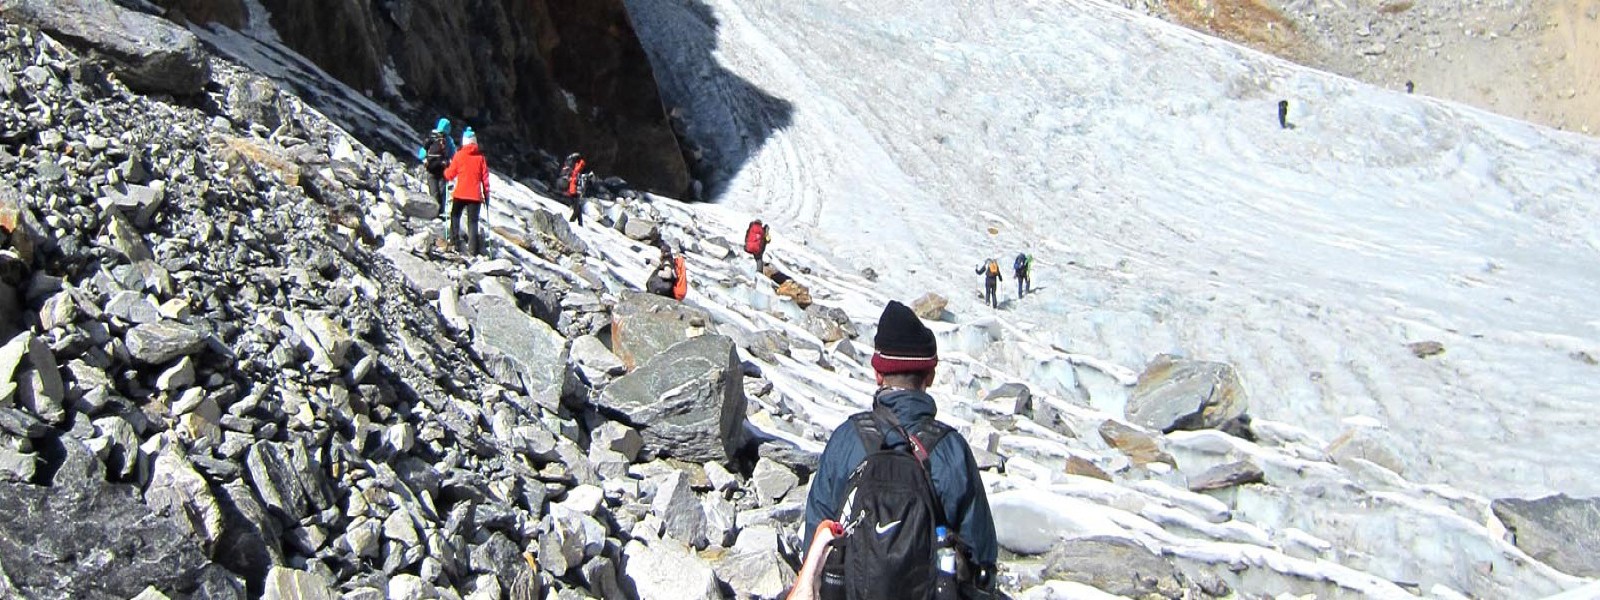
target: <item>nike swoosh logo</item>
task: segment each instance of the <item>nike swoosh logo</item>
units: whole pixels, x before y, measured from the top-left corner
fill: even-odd
[[[885,524],[876,526],[875,529],[877,534],[882,535],[902,522],[898,520]]]

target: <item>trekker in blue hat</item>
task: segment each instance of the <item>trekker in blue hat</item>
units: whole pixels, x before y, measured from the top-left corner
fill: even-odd
[[[440,118],[425,144],[418,149],[418,157],[422,162],[427,175],[430,196],[439,204],[440,218],[445,214],[447,200],[445,172],[457,150],[456,145],[451,137],[451,124],[448,118]]]

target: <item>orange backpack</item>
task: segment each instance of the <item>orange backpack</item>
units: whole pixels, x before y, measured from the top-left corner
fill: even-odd
[[[674,258],[674,270],[676,276],[672,291],[674,299],[681,301],[686,297],[688,285],[686,274],[686,263],[684,258],[680,256]]]

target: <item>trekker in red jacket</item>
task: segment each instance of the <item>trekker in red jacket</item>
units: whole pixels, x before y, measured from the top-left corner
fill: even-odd
[[[467,241],[471,255],[479,254],[481,247],[480,224],[480,209],[489,197],[489,172],[472,128],[467,128],[463,134],[462,147],[456,152],[444,174],[445,178],[454,181],[448,239],[452,249],[456,248],[460,217],[464,211],[468,219]]]

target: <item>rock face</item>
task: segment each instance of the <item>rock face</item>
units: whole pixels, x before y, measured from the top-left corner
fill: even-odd
[[[615,381],[601,395],[598,402],[602,409],[617,414],[625,421],[641,430],[647,451],[699,462],[729,459],[744,442],[743,424],[746,404],[743,388],[743,373],[731,339],[721,336],[701,336],[676,345],[656,356],[632,373]]]
[[[1128,540],[1112,538],[1091,538],[1063,540],[1046,557],[1046,567],[1044,575],[1047,579],[1073,581],[1086,584],[1107,593],[1132,598],[1177,598],[1204,597],[1197,588],[1192,590],[1180,571],[1157,554]]]
[[[1243,415],[1247,408],[1247,398],[1237,373],[1232,366],[1224,363],[1187,360],[1169,355],[1159,355],[1140,376],[1127,405],[1126,416],[1131,422],[1165,433],[1177,430],[1219,429]]]
[[[380,3],[316,0],[264,0],[260,3],[271,13],[271,26],[284,43],[351,87],[399,103],[394,91],[475,125],[485,141],[520,139],[559,155],[582,151],[599,174],[620,176],[635,185],[678,198],[689,190],[688,168],[662,104],[651,65],[639,43],[621,0],[577,2],[502,0],[468,3],[405,0]],[[192,10],[184,14],[191,19],[216,18],[226,23],[232,11],[203,14]],[[386,89],[386,67],[399,77],[398,89]],[[194,0],[157,0],[158,4],[183,8]]]
[[[160,18],[122,8],[111,2],[100,0],[0,0],[0,15],[12,21],[31,24],[75,43],[82,44],[111,59],[115,71],[125,84],[137,91],[186,95],[199,93],[210,77],[208,62],[197,39],[187,31]]]
[[[463,303],[470,309],[475,322],[474,333],[480,351],[490,369],[502,383],[514,389],[524,390],[539,404],[553,409],[561,397],[566,381],[568,352],[565,339],[543,322],[522,312],[509,299],[485,294],[475,294],[463,298]]]
[[[1573,498],[1562,494],[1533,500],[1517,499],[1498,499],[1491,504],[1494,513],[1507,527],[1514,536],[1516,545],[1534,558],[1564,572],[1581,577],[1600,577],[1600,498]]]
[[[137,499],[136,488],[97,481],[98,473],[73,473],[73,464],[64,465],[51,488],[24,484],[0,483],[0,533],[0,581],[7,580],[21,597],[47,599],[133,597],[150,585],[169,592],[191,592],[198,589],[206,561],[196,540],[187,534],[187,527],[175,518],[158,516]],[[66,438],[63,443],[79,445],[73,452],[82,453],[85,460],[94,460],[78,442]]]
[[[613,311],[611,328],[612,350],[628,369],[632,370],[668,348],[688,339],[694,334],[711,326],[710,316],[705,312],[663,297],[642,293],[626,293]]]
[[[626,558],[624,565],[624,577],[631,582],[640,600],[706,600],[722,598],[711,568],[696,559],[690,549],[679,543],[668,540],[662,540],[647,546],[637,541],[629,542],[623,551]]]

